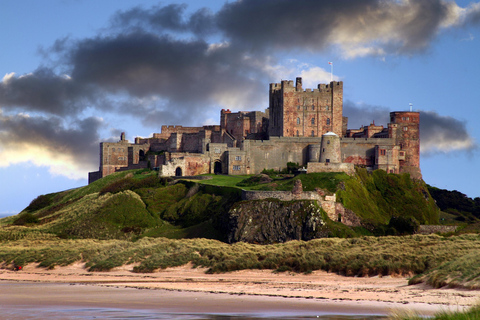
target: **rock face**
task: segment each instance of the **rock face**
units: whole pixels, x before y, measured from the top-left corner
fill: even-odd
[[[325,237],[327,234],[326,228],[322,228],[325,224],[326,216],[325,212],[317,205],[315,201],[306,200],[292,201],[281,201],[273,199],[262,200],[242,201],[237,203],[230,209],[225,226],[227,230],[227,241],[230,243],[241,241],[245,242],[262,244],[279,243],[291,240],[310,240],[316,238]]]

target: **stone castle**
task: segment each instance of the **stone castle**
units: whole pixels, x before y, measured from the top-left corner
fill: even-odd
[[[89,183],[118,171],[148,167],[158,169],[161,176],[191,176],[209,173],[237,175],[260,173],[264,169],[280,170],[287,167],[288,162],[296,163],[306,168],[307,172],[345,172],[352,175],[355,166],[362,166],[372,170],[381,169],[391,173],[408,173],[414,178],[421,178],[420,165],[419,112],[390,112],[390,122],[387,126],[371,124],[358,129],[347,129],[348,118],[343,116],[343,82],[331,82],[327,84],[320,84],[314,89],[302,89],[302,78],[297,78],[295,84],[290,79],[270,84],[269,97],[269,107],[266,111],[236,112],[221,109],[220,124],[200,127],[162,126],[161,133],[156,133],[150,138],[135,138],[134,143],[130,143],[123,132],[119,141],[114,143],[106,142],[100,143],[100,164],[99,171],[89,173]]]

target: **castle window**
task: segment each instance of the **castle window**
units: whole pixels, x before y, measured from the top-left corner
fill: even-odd
[[[300,124],[300,118],[298,116],[297,120],[297,124]]]
[[[297,110],[300,110],[300,105],[298,105],[297,108]]]
[[[330,118],[327,118],[326,123],[328,125],[330,125]]]
[[[327,112],[329,110],[329,106],[327,104],[326,108]]]
[[[311,125],[315,125],[315,118],[311,118]]]
[[[330,140],[327,140],[327,144],[330,144]]]
[[[297,129],[296,134],[298,138],[299,135],[299,131]]]
[[[405,152],[404,151],[400,151],[399,155],[403,157],[404,155],[405,157]]]
[[[219,148],[214,148],[214,153],[219,154],[221,153],[221,149]]]
[[[311,131],[311,136],[314,137],[315,135],[314,130]]]
[[[408,127],[404,126],[406,127],[403,127],[403,131],[408,131]]]
[[[313,104],[312,106],[312,110],[315,110],[315,106]]]
[[[386,150],[384,149],[380,149],[380,155],[385,156],[386,154]]]
[[[235,156],[235,160],[238,161],[242,160],[241,159],[241,156]]]
[[[234,165],[233,168],[234,171],[240,171],[240,166],[238,165]]]

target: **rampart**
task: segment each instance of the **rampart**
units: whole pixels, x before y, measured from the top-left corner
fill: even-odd
[[[322,208],[327,214],[329,218],[335,221],[337,220],[336,205],[336,195],[330,196],[326,195],[324,199],[318,192],[312,191],[297,192],[285,191],[256,191],[242,190],[242,200],[254,200],[277,199],[283,201],[306,200],[312,200],[316,201],[320,204]]]
[[[424,234],[443,233],[454,232],[457,230],[458,226],[438,225],[420,225],[420,226],[417,232],[419,234]]]

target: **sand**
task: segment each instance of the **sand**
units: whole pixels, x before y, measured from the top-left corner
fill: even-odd
[[[32,264],[26,266],[20,271],[0,269],[0,306],[66,306],[120,308],[128,308],[185,312],[216,313],[220,312],[237,313],[267,310],[272,311],[285,312],[296,310],[313,314],[316,312],[340,314],[389,314],[393,311],[413,311],[422,315],[430,315],[443,311],[451,310],[456,311],[477,304],[480,300],[480,291],[447,288],[435,289],[423,284],[408,286],[406,277],[346,277],[322,271],[316,271],[310,274],[282,273],[275,273],[270,270],[249,270],[218,274],[206,274],[204,268],[193,268],[189,265],[161,270],[154,273],[144,274],[132,273],[133,265],[127,266],[107,272],[88,272],[83,264],[77,263],[69,266],[46,270]]]

